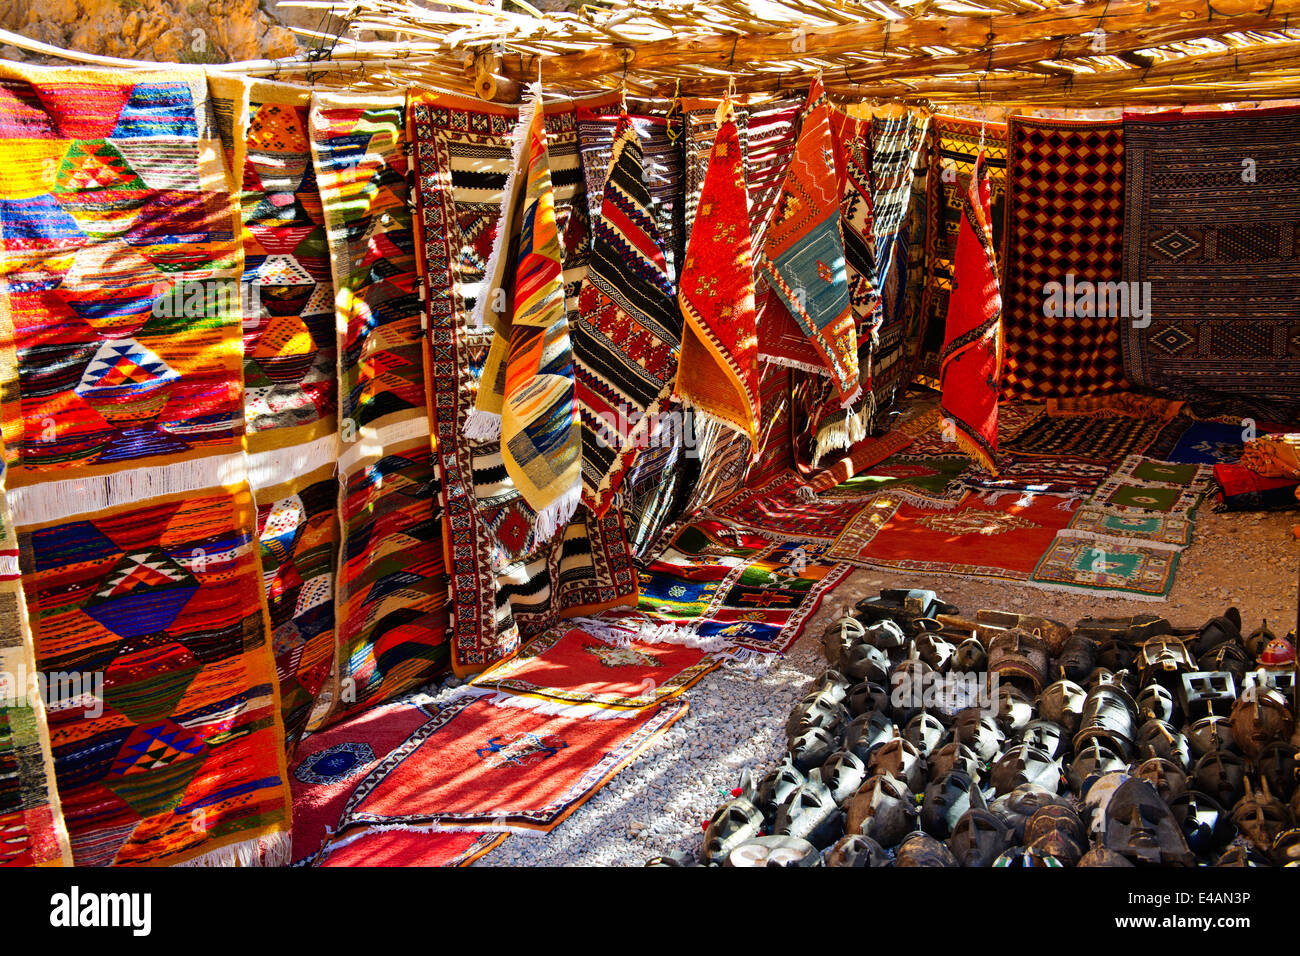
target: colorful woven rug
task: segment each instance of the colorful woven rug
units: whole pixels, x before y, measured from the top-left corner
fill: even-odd
[[[37,668],[69,676],[51,695],[48,717],[57,786],[76,864],[252,863],[264,842],[271,863],[287,858],[289,810],[282,725],[243,443],[239,283],[243,268],[234,183],[226,169],[203,74],[198,69],[121,74],[86,70],[30,70],[0,65],[0,137],[18,161],[0,175],[0,315],[5,315],[0,367],[17,370],[18,384],[3,390],[8,499],[17,531]]]
[[[582,290],[578,320],[573,329],[575,392],[581,423],[583,503],[596,515],[603,515],[620,488],[627,468],[646,444],[656,419],[666,411],[677,371],[677,355],[682,336],[682,321],[650,208],[637,130],[625,114],[620,120],[600,214],[594,228],[594,252]]]
[[[1057,590],[1084,590],[1091,593],[1120,597],[1130,600],[1165,600],[1173,583],[1180,551],[1168,547],[1127,544],[1115,539],[1094,539],[1059,536],[1034,570],[1031,584],[1036,587]]]
[[[1300,206],[1300,170],[1294,163],[1295,144],[1300,135],[1300,108],[1130,115],[1123,120],[1126,166],[1123,281],[1149,284],[1150,321],[1123,325],[1123,369],[1132,383],[1201,403],[1236,399],[1249,415],[1259,406],[1291,418],[1300,402],[1300,319],[1294,306],[1300,295],[1300,248],[1292,235]]]
[[[923,241],[924,285],[916,334],[909,346],[909,360],[920,382],[937,388],[939,381],[939,358],[952,283],[958,228],[961,221],[962,197],[966,194],[977,154],[983,144],[990,189],[990,219],[1000,275],[1005,265],[1002,255],[1007,173],[1007,125],[980,122],[937,114],[931,118],[931,133],[927,146],[929,152]]]
[[[1060,532],[1059,538],[1084,538],[1102,540],[1116,540],[1124,544],[1161,548],[1180,549],[1191,544],[1194,523],[1189,512],[1162,514],[1135,511],[1130,508],[1117,508],[1089,502],[1081,506],[1075,513],[1067,529]]]
[[[1212,479],[1210,466],[1172,464],[1130,455],[1094,492],[1090,502],[1114,509],[1124,509],[1188,515],[1195,510],[1204,494],[1208,492]]]
[[[789,368],[772,363],[762,362],[759,371],[760,424],[759,439],[759,452],[745,476],[746,485],[761,484],[794,465],[793,450],[794,437],[792,428],[791,383],[792,372]]]
[[[637,711],[677,697],[720,664],[699,648],[676,644],[630,639],[612,644],[589,634],[585,621],[577,628],[555,627],[531,641],[512,659],[494,666],[468,685],[468,692],[489,697],[499,706],[520,707],[552,715],[575,717],[633,717]]]
[[[1113,302],[1101,304],[1100,292],[1118,289],[1122,270],[1124,222],[1124,132],[1120,123],[1013,117],[1010,122],[1003,293],[1007,365],[1003,391],[1007,397],[1030,399],[1103,393],[1126,388],[1120,353],[1121,332],[1137,315]],[[1061,290],[1054,299],[1049,289]]]
[[[298,87],[213,75],[208,80],[226,153],[241,180],[242,243],[245,255],[241,289],[244,304],[244,397],[250,457],[250,479],[258,506],[258,530],[288,753],[293,750],[329,677],[335,654],[334,604],[338,493],[333,467],[340,451],[337,436],[337,360],[333,289],[323,212],[308,140],[310,92]]]
[[[762,267],[762,256],[765,245],[765,234],[783,184],[797,138],[803,105],[802,100],[779,100],[766,103],[749,111],[742,140],[745,145],[745,174],[749,200],[750,216],[756,260],[755,264],[756,274]]]
[[[1002,305],[990,223],[990,187],[982,152],[976,161],[967,193],[963,200],[963,220],[959,228],[953,278],[946,321],[944,344],[940,359],[941,403],[944,430],[951,432],[956,444],[983,468],[996,472],[998,432],[998,396],[1003,368],[1004,353],[1001,322]]]
[[[1111,474],[1108,465],[1082,459],[1042,457],[1022,457],[1018,455],[1004,455],[999,460],[999,466],[997,475],[981,469],[974,469],[961,476],[962,485],[973,490],[998,493],[1032,491],[1038,493],[1076,497],[1088,496]]]
[[[505,191],[495,242],[475,315],[478,324],[488,324],[497,331],[484,366],[474,410],[465,426],[467,437],[483,439],[499,436],[506,471],[535,515],[537,539],[545,542],[567,523],[580,502],[582,454],[578,408],[574,394],[573,354],[566,311],[561,236],[556,216],[541,94],[535,95],[516,134],[516,163]]]
[[[504,707],[467,695],[451,701],[361,778],[345,805],[338,832],[360,825],[400,827],[436,824],[449,830],[549,831],[565,819],[643,749],[646,744],[683,715],[688,707],[683,701],[643,710],[631,719],[607,720],[555,717],[520,708]]]
[[[77,865],[177,863],[200,856],[222,861],[251,854],[258,836],[281,833],[288,823],[283,734],[256,549],[252,540],[254,514],[249,493],[215,489],[154,499],[147,505],[100,507],[22,531],[24,575],[42,669],[73,674],[75,686],[102,673],[102,697],[78,685],[56,701],[50,723],[61,798]]]
[[[933,574],[975,576],[1027,582],[1039,559],[1051,545],[1058,531],[1067,526],[1078,501],[1047,495],[1000,496],[996,504],[987,503],[975,495],[968,495],[954,508],[917,505],[884,492],[854,518],[826,553],[828,559],[877,568]]]
[[[819,80],[813,79],[799,135],[773,215],[765,234],[765,278],[819,355],[821,372],[828,373],[842,406],[849,406],[860,397],[857,338],[845,269],[845,247],[840,221],[841,194],[834,156],[829,103]],[[850,445],[846,433],[840,448]]]
[[[863,501],[856,498],[829,503],[817,497],[808,496],[808,485],[794,472],[787,471],[762,485],[744,488],[728,498],[707,508],[703,514],[723,524],[772,539],[828,543],[836,538],[846,522],[862,507]]]
[[[522,626],[534,634],[552,625],[560,615],[593,604],[611,606],[635,601],[636,579],[629,560],[621,516],[611,511],[603,519],[575,521],[570,531],[540,548],[534,539],[532,513],[507,475],[497,441],[471,442],[462,434],[466,413],[473,405],[491,334],[468,329],[469,316],[477,299],[509,170],[517,108],[442,94],[413,93],[408,111],[418,173],[419,225],[417,232],[428,304],[432,395],[443,502],[452,566],[453,622],[452,665],[461,677],[476,673],[517,649]],[[573,104],[549,107],[546,122],[553,169],[578,161]],[[578,195],[557,183],[555,193],[560,219]],[[512,598],[521,611],[517,623]],[[603,101],[586,102],[595,109]]]
[[[1167,423],[1158,417],[1133,417],[1125,415],[1041,415],[1002,446],[1008,452],[1024,456],[1067,457],[1102,463],[1116,463],[1131,454],[1141,454],[1154,442]]]
[[[685,178],[681,115],[634,115],[631,119],[641,146],[645,182],[650,196],[649,206],[660,241],[669,277],[676,277],[685,245],[684,195]],[[578,139],[590,222],[594,233],[599,218],[605,185],[610,169],[614,140],[619,121],[619,113],[581,108],[576,113]]]
[[[432,831],[425,833],[404,829],[376,828],[360,828],[331,845],[328,852],[316,862],[317,867],[462,867],[470,865],[500,845],[509,835],[500,833]]]
[[[872,121],[873,226],[876,258],[876,286],[881,298],[881,315],[871,369],[871,379],[877,410],[889,407],[895,395],[906,389],[907,375],[905,358],[907,325],[906,300],[909,237],[905,227],[911,202],[914,170],[924,143],[929,116],[909,112],[898,116],[877,116]]]
[[[679,287],[679,297],[685,324],[674,395],[703,414],[739,432],[754,445],[759,423],[757,340],[752,261],[741,146],[734,118],[725,118],[717,133],[688,246]]]
[[[314,863],[337,827],[343,807],[359,780],[436,713],[437,709],[426,696],[418,694],[411,698],[378,705],[304,739],[297,752],[290,777],[293,799],[293,865]]]
[[[880,464],[867,468],[838,486],[818,492],[818,500],[828,502],[849,499],[858,502],[858,511],[882,492],[889,498],[907,500],[924,506],[953,508],[965,495],[962,483],[971,472],[969,460],[962,454],[943,457],[913,455],[909,452],[892,456]]]
[[[327,229],[337,308],[339,364],[339,510],[342,532],[336,596],[337,645],[330,720],[425,683],[447,665],[450,610],[436,467],[431,450],[421,312],[409,194],[403,97],[316,93],[311,116],[311,141]]]
[[[0,866],[72,866],[72,854],[55,784],[55,770],[44,702],[40,693],[31,692],[39,687],[26,603],[20,578],[18,544],[2,485],[4,463],[0,461]],[[10,362],[0,362],[0,377],[7,388],[12,386],[14,370]]]
[[[731,657],[742,660],[752,656],[784,653],[796,641],[806,621],[815,613],[824,595],[844,580],[850,568],[825,560],[826,546],[801,542],[773,542],[761,536],[732,530],[717,521],[705,520],[681,529],[666,550],[641,570],[640,601],[633,619],[688,628],[701,639],[722,638],[732,650]],[[616,620],[620,615],[614,611],[601,617]]]
[[[697,99],[684,97],[679,100],[685,130],[684,145],[686,181],[684,217],[685,236],[688,244],[692,233],[711,157],[721,126],[717,114],[722,101],[714,99]],[[733,106],[733,115],[740,152],[744,158],[740,165],[743,171],[748,165],[748,109],[738,104]],[[788,142],[793,145],[794,133],[792,128]],[[779,178],[784,179],[784,165]],[[773,194],[771,201],[776,202]]]

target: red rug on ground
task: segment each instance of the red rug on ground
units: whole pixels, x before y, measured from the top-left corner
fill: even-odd
[[[515,658],[494,667],[472,682],[470,691],[499,692],[496,704],[553,714],[599,716],[603,710],[607,716],[633,716],[633,710],[651,706],[677,696],[719,665],[699,649],[681,645],[631,640],[624,646],[612,646],[577,628],[557,627],[530,642]]]
[[[1045,495],[1001,495],[993,505],[971,493],[955,508],[924,508],[890,496],[886,491],[852,520],[827,553],[828,559],[881,568],[929,573],[968,575],[1027,581],[1041,556],[1048,551],[1057,532],[1068,525],[1078,500]]]
[[[362,778],[345,806],[339,830],[358,825],[398,826],[437,823],[448,829],[492,829],[498,831],[550,830],[562,821],[639,752],[644,745],[685,713],[687,705],[681,702],[643,711],[636,719],[602,720],[547,716],[528,710],[497,706],[469,696],[454,699]]]
[[[334,845],[318,864],[322,867],[376,866],[385,867],[454,867],[467,866],[497,847],[507,838],[507,834],[474,832],[421,832],[393,829],[368,829],[358,831]]]
[[[436,711],[412,703],[398,702],[374,707],[323,732],[310,735],[300,744],[290,776],[293,805],[292,817],[293,859],[294,864],[310,862],[316,857],[337,825],[344,805],[356,784],[384,757],[430,719]]]

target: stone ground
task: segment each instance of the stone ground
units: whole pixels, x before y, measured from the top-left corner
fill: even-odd
[[[827,596],[795,647],[766,674],[758,677],[726,668],[713,672],[685,693],[691,710],[573,815],[548,835],[512,836],[477,865],[638,865],[667,850],[697,851],[704,823],[747,767],[758,777],[774,766],[785,748],[784,721],[790,709],[825,665],[820,646],[821,630],[858,600],[884,587],[930,587],[965,613],[992,608],[1034,613],[1072,623],[1085,616],[1163,613],[1177,626],[1196,626],[1234,604],[1241,612],[1247,630],[1253,630],[1266,617],[1274,629],[1283,633],[1295,625],[1300,548],[1291,530],[1298,519],[1294,512],[1233,515],[1212,513],[1208,504],[1199,511],[1193,544],[1184,552],[1169,600],[1163,603],[1046,591],[1002,582],[858,570]]]

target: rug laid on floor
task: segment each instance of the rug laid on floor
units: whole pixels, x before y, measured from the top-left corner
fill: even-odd
[[[879,464],[866,468],[841,484],[818,492],[818,500],[825,502],[848,500],[857,501],[859,510],[881,493],[922,505],[950,508],[955,506],[965,494],[964,482],[973,470],[965,455],[936,456],[912,454],[909,448],[906,453],[894,455]]]
[[[612,643],[591,634],[592,624],[581,620],[576,627],[558,626],[533,639],[511,660],[498,664],[471,682],[466,692],[489,697],[500,706],[519,707],[553,715],[629,717],[638,710],[674,699],[720,664],[698,647],[629,637]]]
[[[1066,526],[1079,502],[1071,499],[1045,495],[1002,495],[992,504],[970,493],[954,507],[928,507],[906,501],[885,491],[850,522],[826,553],[827,559],[883,569],[947,575],[986,577],[1026,582],[1060,530]]]
[[[443,94],[413,93],[408,111],[409,131],[414,142],[420,216],[417,229],[428,307],[432,397],[445,522],[448,531],[453,605],[451,663],[461,677],[476,673],[517,649],[522,626],[529,637],[552,625],[559,616],[593,604],[609,606],[635,602],[636,579],[627,550],[622,517],[612,509],[601,519],[580,518],[543,548],[535,540],[532,513],[506,473],[498,441],[473,442],[464,437],[464,419],[474,403],[491,335],[469,328],[469,318],[478,298],[509,169],[518,108]],[[548,106],[545,120],[553,168],[566,169],[578,159],[574,104]],[[558,173],[554,187],[558,218],[568,224],[568,209],[583,196],[562,182]],[[606,100],[582,101],[596,109]]]
[[[332,276],[322,206],[309,143],[310,91],[299,87],[213,75],[208,78],[224,146],[239,179],[244,263],[240,294],[244,305],[244,399],[251,481],[258,507],[258,527],[287,748],[290,753],[308,723],[335,660],[334,577],[339,534],[334,463],[339,455],[337,412],[337,357]]]
[[[1121,123],[1012,117],[1009,132],[1003,295],[1007,363],[1003,391],[1008,398],[1032,399],[1097,394],[1126,388],[1120,350],[1122,332],[1138,317],[1126,288],[1115,302],[1110,293],[1121,288],[1124,234],[1124,131]]]
[[[999,468],[996,475],[983,469],[972,469],[961,476],[961,484],[973,490],[997,493],[1021,491],[1076,497],[1083,497],[1092,493],[1111,473],[1108,465],[1087,460],[1064,457],[1024,457],[1017,455],[1004,455],[999,460]]]
[[[1123,363],[1126,376],[1135,384],[1196,402],[1234,401],[1250,415],[1256,406],[1293,413],[1300,404],[1300,323],[1294,305],[1300,294],[1300,246],[1294,239],[1294,224],[1300,212],[1300,172],[1294,164],[1295,143],[1300,135],[1300,108],[1129,115],[1123,120],[1126,164],[1123,281],[1150,284],[1150,323],[1127,323],[1123,329]]]
[[[3,494],[3,462],[0,462],[0,676],[0,778],[0,866],[72,866],[72,854],[55,784],[55,771],[44,701],[37,690],[37,672],[25,598],[19,572],[19,550],[8,506]],[[5,387],[12,387],[12,367],[0,362]]]
[[[0,140],[23,160],[0,174],[2,368],[17,370],[17,385],[3,391],[7,497],[16,531],[37,669],[70,676],[51,696],[48,719],[57,785],[74,861],[79,865],[253,862],[263,842],[272,863],[285,857],[289,819],[284,740],[243,436],[239,282],[244,267],[233,181],[226,167],[201,69],[121,73],[0,67]]]
[[[359,780],[436,713],[437,709],[426,695],[417,694],[412,697],[378,705],[306,738],[298,749],[290,775],[293,802],[292,865],[314,863],[337,828],[343,807]]]
[[[990,186],[990,216],[999,272],[1006,266],[1002,257],[1007,175],[1007,125],[980,122],[938,114],[931,118],[923,243],[924,285],[915,339],[909,346],[909,360],[922,384],[937,388],[939,380],[939,358],[952,283],[958,228],[961,220],[962,196],[966,193],[975,161],[982,144]]]
[[[489,830],[500,832],[549,831],[563,821],[641,751],[649,741],[686,713],[687,705],[680,701],[639,711],[635,718],[612,720],[550,716],[530,710],[501,706],[467,695],[450,701],[361,778],[345,804],[338,830],[343,836],[354,826],[398,827],[436,824],[445,829]]]
[[[450,614],[437,471],[431,448],[420,298],[409,196],[403,97],[316,93],[311,114],[311,141],[326,223],[336,300],[339,365],[339,509],[342,532],[336,595],[336,667],[330,695],[330,720],[423,684],[447,666]]]
[[[1037,586],[1058,589],[1076,589],[1143,600],[1164,600],[1172,586],[1180,551],[1191,543],[1196,509],[1213,482],[1210,466],[1166,462],[1135,455],[1126,458],[1077,511],[1037,567],[1031,582]]]
[[[830,504],[820,497],[808,495],[808,485],[794,472],[786,472],[759,486],[748,487],[709,507],[704,513],[710,518],[724,524],[773,539],[829,543],[837,537],[844,525],[862,505],[862,501],[841,498]]]
[[[967,194],[963,197],[963,209],[954,262],[954,272],[940,363],[942,425],[958,446],[984,468],[996,472],[998,433],[998,399],[1005,355],[1002,331],[1002,304],[990,222],[990,187],[982,152],[977,158]]]
[[[1235,462],[1240,458],[1245,446],[1245,429],[1241,422],[1226,423],[1211,421],[1189,421],[1182,419],[1170,424],[1171,429],[1176,427],[1178,434],[1169,436],[1166,448],[1153,445],[1150,451],[1154,455],[1166,461],[1209,465]],[[1162,432],[1160,442],[1166,442],[1166,436]]]
[[[1165,600],[1172,586],[1178,562],[1179,551],[1169,547],[1126,544],[1114,538],[1082,538],[1059,536],[1035,568],[1031,583],[1040,588],[1077,591],[1120,597],[1131,600]]]
[[[679,288],[679,299],[685,324],[674,393],[686,405],[745,436],[753,447],[758,430],[758,345],[750,238],[741,146],[734,118],[723,117],[712,151],[686,253]]]
[[[360,829],[334,843],[315,865],[325,867],[465,867],[480,859],[507,839],[509,834],[471,831],[457,832],[436,831],[420,832],[416,829],[388,829],[377,827]]]
[[[637,613],[628,617],[668,625],[687,626],[702,639],[722,638],[733,649],[732,658],[744,660],[751,656],[784,653],[795,641],[827,592],[843,581],[851,569],[827,559],[825,545],[786,541],[777,543],[758,535],[734,530],[716,521],[702,521],[680,530],[665,550],[643,568]],[[601,616],[617,620],[618,611]]]
[[[1024,456],[1068,457],[1103,463],[1116,463],[1131,454],[1141,454],[1154,442],[1167,422],[1159,417],[1138,417],[1126,415],[1041,415],[1005,444],[1006,451]]]
[[[626,114],[619,120],[599,219],[595,222],[592,260],[581,292],[578,320],[573,329],[575,395],[581,424],[581,470],[583,502],[595,515],[604,515],[621,486],[626,470],[646,443],[657,418],[667,410],[676,373],[683,323],[651,211],[638,131]]]

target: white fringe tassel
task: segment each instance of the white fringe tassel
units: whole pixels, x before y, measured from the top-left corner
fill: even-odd
[[[476,408],[471,408],[467,416],[463,430],[464,437],[473,441],[488,441],[501,438],[502,419],[501,415]]]
[[[291,833],[279,832],[274,834],[244,841],[216,849],[200,856],[176,865],[182,867],[281,867],[289,865],[292,849]]]
[[[581,497],[581,487],[575,487],[566,492],[558,499],[536,514],[536,530],[535,541],[541,543],[549,540],[567,525],[578,507]]]

